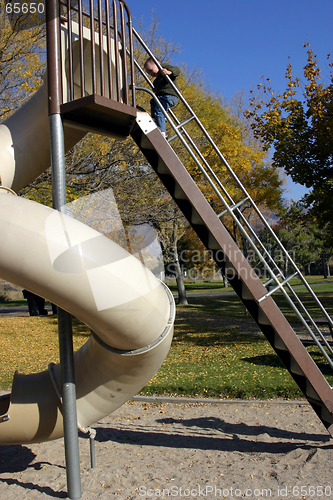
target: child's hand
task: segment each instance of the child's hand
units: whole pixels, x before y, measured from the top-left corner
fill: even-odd
[[[172,71],[165,69],[167,68],[163,68],[161,69],[161,73],[163,76],[167,75],[171,75],[172,73]]]

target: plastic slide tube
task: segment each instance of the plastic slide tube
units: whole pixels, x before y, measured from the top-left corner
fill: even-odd
[[[91,228],[61,213],[44,206],[9,193],[0,195],[0,277],[46,298],[88,325],[93,332],[86,344],[75,353],[75,365],[78,423],[82,429],[109,414],[128,400],[142,388],[158,370],[167,355],[172,338],[175,309],[171,292],[141,262],[118,245]],[[61,437],[63,433],[62,425],[59,365],[50,364],[49,369],[41,373],[28,375],[15,375],[11,394],[0,398],[0,444],[12,444],[40,442]]]
[[[74,356],[77,400],[77,418],[79,427],[83,429],[109,414],[136,394],[154,375],[166,357],[171,343],[175,310],[172,294],[140,261],[114,242],[85,225],[59,212],[14,195],[50,167],[50,138],[47,88],[45,82],[28,102],[0,125],[0,277],[49,300],[88,325],[93,333],[87,342]],[[0,444],[15,444],[41,442],[61,437],[63,433],[60,366],[50,363],[49,368],[40,373],[27,375],[15,374],[11,394],[0,397]],[[73,147],[87,132],[64,124],[65,152]]]

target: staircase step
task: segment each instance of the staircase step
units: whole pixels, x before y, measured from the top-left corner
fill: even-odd
[[[185,200],[187,199],[187,197],[183,190],[182,190],[178,184],[175,185],[174,196],[176,199]]]
[[[227,259],[225,266],[225,273],[227,277],[228,278],[232,279],[235,278],[237,273],[236,273],[235,269],[229,261]]]
[[[164,162],[163,162],[160,157],[158,160],[157,172],[161,174],[166,174],[170,175],[170,171],[169,170],[166,166]]]
[[[242,299],[247,300],[254,300],[254,298],[253,296],[243,281],[242,284]]]
[[[322,407],[321,410],[320,415],[323,421],[325,421],[331,424],[333,424],[333,418],[332,414],[328,411],[326,407]]]
[[[271,325],[271,323],[268,319],[267,317],[263,312],[261,308],[258,308],[258,323],[262,325]]]
[[[275,331],[274,336],[274,347],[277,349],[284,351],[288,351],[288,349],[283,342],[277,333]]]
[[[154,148],[151,143],[143,133],[140,143],[140,147],[143,149],[154,150]]]
[[[215,250],[221,249],[219,244],[216,240],[212,235],[213,234],[209,233],[208,244],[208,249]]]
[[[204,225],[204,222],[198,213],[193,207],[192,209],[191,220],[192,224],[199,225]]]
[[[307,396],[313,400],[316,401],[321,402],[320,398],[313,388],[309,381],[307,379],[306,381],[306,396]]]
[[[293,357],[291,357],[290,362],[290,371],[293,373],[304,377],[305,376],[304,373],[296,362]]]

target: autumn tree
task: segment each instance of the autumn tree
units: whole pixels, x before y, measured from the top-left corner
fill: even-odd
[[[332,231],[333,209],[332,201],[333,189],[333,177],[332,173],[333,159],[333,72],[330,70],[330,80],[328,86],[321,82],[321,73],[316,58],[309,44],[305,44],[307,51],[307,63],[304,67],[304,80],[293,76],[292,65],[288,65],[286,73],[287,89],[281,94],[276,94],[272,88],[262,83],[258,86],[263,94],[263,98],[253,97],[251,109],[246,114],[251,121],[255,135],[262,140],[266,149],[273,148],[273,165],[283,169],[292,177],[293,181],[312,189],[310,193],[304,197],[304,202],[309,209],[308,216],[314,217],[323,229],[328,224],[332,229],[327,235],[327,243],[331,244],[333,240]],[[330,68],[333,64],[328,56]]]
[[[192,228],[187,228],[186,231],[180,241],[178,247],[180,264],[186,273],[186,276],[192,281],[198,279],[210,280],[221,276],[219,268],[213,258],[213,252],[207,249],[204,245],[198,238]],[[225,277],[223,274],[224,286],[228,286]]]
[[[0,0],[0,119],[4,120],[24,103],[34,91],[38,89],[42,83],[42,76],[45,70],[45,26],[35,22],[32,14],[24,14],[14,15],[11,10],[6,11],[7,2]]]

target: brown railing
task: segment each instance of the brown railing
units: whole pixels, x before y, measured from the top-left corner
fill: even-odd
[[[47,28],[48,42],[47,46],[49,79],[52,88],[58,81],[51,97],[55,106],[94,94],[135,107],[135,97],[132,22],[131,15],[126,3],[122,0],[47,0]],[[58,94],[56,99],[54,92]]]

